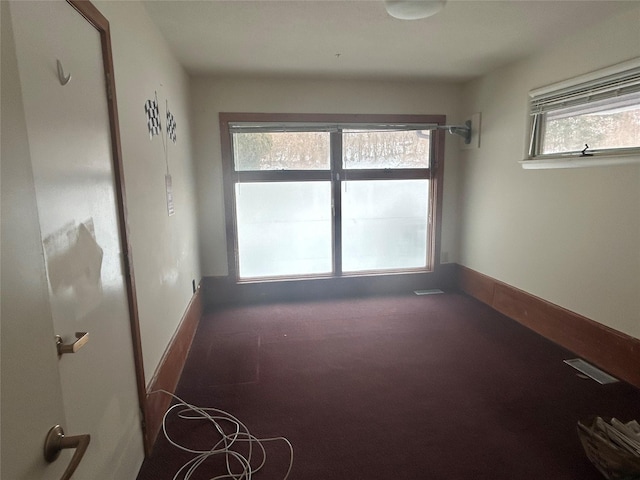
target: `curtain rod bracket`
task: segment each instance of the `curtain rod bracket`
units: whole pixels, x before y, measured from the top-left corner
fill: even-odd
[[[464,143],[468,145],[471,143],[472,128],[472,124],[471,120],[467,120],[463,125],[449,125],[439,126],[439,129],[445,129],[451,134],[459,135],[464,139]]]

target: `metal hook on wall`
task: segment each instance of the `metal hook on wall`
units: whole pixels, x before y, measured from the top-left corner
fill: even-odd
[[[69,82],[71,78],[71,74],[69,74],[65,76],[62,64],[61,64],[60,60],[57,60],[57,65],[58,77],[61,85],[64,86]]]

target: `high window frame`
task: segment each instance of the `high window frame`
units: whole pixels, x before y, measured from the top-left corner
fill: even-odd
[[[332,161],[333,168],[328,171],[298,171],[294,170],[240,171],[235,168],[233,133],[237,124],[292,125],[309,125],[310,129],[334,125],[340,129],[369,128],[419,130],[426,127],[446,124],[446,117],[442,115],[414,115],[308,114],[231,113],[223,112],[219,114],[225,206],[227,251],[229,277],[239,283],[248,283],[279,280],[293,280],[307,278],[303,275],[281,276],[270,278],[241,278],[239,272],[238,226],[236,222],[236,184],[240,182],[263,181],[332,180],[332,199],[334,208],[333,233],[333,271],[329,274],[311,275],[309,278],[329,278],[431,273],[439,266],[442,211],[444,159],[444,130],[430,131],[430,161],[428,167],[418,169],[406,168],[400,173],[394,169],[368,169],[348,170],[348,181],[399,179],[429,179],[429,208],[427,228],[427,265],[423,268],[355,272],[343,272],[340,267],[341,249],[340,189],[345,172],[340,166],[342,161]],[[331,157],[342,156],[341,135],[334,131],[331,135]]]
[[[521,163],[524,168],[533,168],[537,165],[557,163],[569,166],[573,163],[577,166],[592,164],[604,165],[609,164],[634,163],[640,161],[640,134],[634,142],[635,133],[640,126],[637,113],[640,109],[640,58],[629,61],[529,92],[530,132],[526,159]],[[626,125],[618,115],[625,111],[633,116],[633,132],[628,133],[626,141],[619,143],[608,138],[612,133],[608,130],[618,131]],[[601,132],[601,139],[593,139]],[[554,136],[556,145],[550,145]],[[609,126],[605,125],[605,118]]]

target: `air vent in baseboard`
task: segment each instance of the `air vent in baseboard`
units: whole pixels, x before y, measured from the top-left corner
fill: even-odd
[[[564,362],[577,370],[601,384],[607,384],[619,382],[619,380],[596,367],[581,359],[577,358],[576,359],[564,360]]]
[[[444,293],[442,290],[438,289],[432,289],[428,290],[418,290],[414,291],[414,294],[417,295],[427,295],[440,294]]]

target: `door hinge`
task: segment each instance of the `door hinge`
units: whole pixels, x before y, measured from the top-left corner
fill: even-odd
[[[131,277],[131,268],[129,255],[128,251],[124,251],[123,254],[124,272],[127,277]]]
[[[142,431],[145,432],[147,427],[144,409],[140,407],[139,409],[140,413],[140,419]]]
[[[111,77],[109,73],[105,73],[107,97],[109,101],[113,100],[113,92],[111,80]]]

